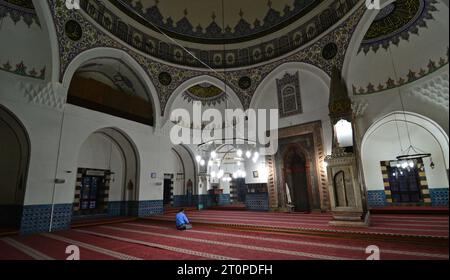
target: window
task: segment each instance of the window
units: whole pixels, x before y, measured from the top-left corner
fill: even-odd
[[[388,173],[389,182],[391,193],[393,203],[419,203],[423,201],[420,184],[419,170],[418,166],[422,164],[415,162],[412,167],[402,168],[399,163],[394,161],[389,164],[391,165],[387,167]]]

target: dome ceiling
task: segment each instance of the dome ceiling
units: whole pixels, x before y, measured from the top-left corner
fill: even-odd
[[[222,0],[195,0],[190,1],[180,0],[113,0],[109,1],[91,0],[80,0],[81,7],[89,18],[96,22],[123,42],[153,57],[176,64],[199,68],[209,67],[214,68],[237,68],[269,61],[297,49],[322,35],[352,10],[360,0],[224,0],[222,8]],[[225,11],[224,17],[221,11]]]
[[[397,45],[401,39],[408,40],[410,33],[418,35],[419,31],[419,28],[427,28],[427,20],[433,20],[433,14],[431,13],[437,11],[434,5],[438,2],[435,0],[397,0],[384,8],[380,11],[367,32],[361,45],[361,49],[366,53],[371,49],[376,52],[381,46],[385,49],[389,46],[390,43]]]
[[[155,30],[160,29],[173,37],[188,41],[212,44],[218,44],[238,42],[254,39],[281,29],[309,12],[321,2],[317,0],[253,0],[249,1],[237,0],[197,0],[193,1],[177,0],[114,0],[111,2],[127,14],[146,26]]]

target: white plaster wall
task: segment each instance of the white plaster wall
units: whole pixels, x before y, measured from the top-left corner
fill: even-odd
[[[245,179],[246,184],[261,184],[266,183],[268,182],[268,178],[267,176],[268,174],[265,160],[260,158],[256,163],[251,160],[247,160],[245,164],[245,168],[247,175]],[[258,178],[254,178],[254,174],[253,173],[254,171],[258,171]]]
[[[434,4],[438,11],[436,12],[431,12],[433,19],[425,19],[426,27],[418,27],[418,35],[410,33],[408,40],[401,39],[398,45],[390,44],[389,48],[385,49],[381,47],[374,53],[371,49],[367,54],[362,51],[356,54],[351,60],[347,82],[349,91],[352,92],[352,85],[355,85],[358,90],[361,87],[365,88],[369,82],[376,87],[380,84],[385,85],[388,79],[402,78],[407,79],[408,72],[411,70],[417,73],[422,69],[428,70],[427,66],[430,60],[434,60],[437,64],[441,58],[446,59],[449,45],[449,16],[448,9],[442,1],[438,1]]]
[[[19,20],[16,24],[9,16],[2,18],[0,25],[0,63],[4,64],[8,61],[15,70],[16,65],[22,62],[27,66],[26,72],[27,73],[33,69],[40,74],[40,69],[46,68],[46,81],[50,78],[52,67],[51,60],[50,45],[46,29],[37,25],[36,23],[31,24],[29,28],[23,20]]]
[[[401,115],[397,115],[397,120],[393,117],[385,119],[365,136],[362,149],[362,158],[365,181],[368,190],[383,190],[384,188],[381,170],[380,161],[393,160],[400,154],[400,151],[406,149],[409,145],[407,129],[404,120]],[[435,168],[431,169],[429,157],[424,160],[425,171],[429,188],[448,188],[448,181],[446,169],[448,166],[448,137],[447,140],[447,147],[441,145],[437,139],[438,135],[433,133],[421,124],[415,124],[407,115],[408,125],[413,145],[424,151],[431,153]],[[401,142],[399,139],[397,129],[397,124],[398,126]]]
[[[138,200],[162,200],[164,173],[170,173],[174,170],[171,162],[163,160],[171,151],[172,145],[169,138],[155,131],[152,127],[68,104],[62,109],[54,102],[43,103],[38,100],[29,99],[27,92],[31,89],[37,92],[39,96],[44,98],[64,96],[65,91],[60,85],[55,83],[47,84],[37,80],[23,77],[0,71],[0,103],[15,114],[18,119],[22,122],[29,136],[31,145],[30,161],[25,198],[25,205],[51,204],[52,200],[56,203],[72,203],[73,201],[79,154],[84,142],[95,132],[101,129],[113,127],[127,136],[138,152],[139,179],[135,184],[139,189]],[[55,185],[55,178],[64,179],[65,183]],[[151,179],[151,172],[157,173],[157,178]]]
[[[331,141],[332,129],[328,114],[329,114],[328,106],[329,100],[329,87],[322,78],[308,70],[304,69],[305,66],[293,64],[278,70],[276,75],[270,77],[264,82],[262,87],[259,87],[252,102],[252,108],[265,109],[278,109],[278,103],[276,79],[281,79],[286,73],[293,74],[299,71],[301,97],[303,112],[302,114],[279,119],[279,128],[283,128],[311,122],[319,120],[322,121],[324,146],[326,154],[331,154]]]
[[[109,170],[114,173],[113,178],[110,183],[109,197],[109,201],[120,201],[124,200],[124,195],[123,191],[126,186],[125,177],[125,164],[124,157],[118,146],[108,136],[98,133],[94,133],[84,142],[81,148],[78,159],[78,168],[89,168],[94,169]]]

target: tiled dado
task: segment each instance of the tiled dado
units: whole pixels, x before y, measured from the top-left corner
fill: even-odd
[[[367,196],[368,206],[371,207],[381,207],[388,206],[388,205],[385,192],[384,190],[371,190],[367,191]]]
[[[138,211],[137,212],[139,217],[142,217],[156,215],[160,215],[164,213],[163,200],[151,200],[147,201],[138,201],[137,203],[138,207]]]
[[[431,206],[437,206],[444,207],[449,205],[449,195],[448,188],[431,188],[427,190],[429,191],[429,196],[431,200]],[[366,193],[368,194],[367,198],[369,207],[384,207],[392,204],[387,202],[387,198],[384,190],[371,190]]]
[[[125,216],[137,216],[138,212],[138,206],[137,208],[138,202],[136,201],[111,201],[109,202],[108,203],[108,216],[112,217]]]
[[[73,204],[55,204],[53,210],[53,215],[52,224],[50,230],[50,223],[52,208],[51,203],[46,205],[28,205],[24,206],[23,210],[21,226],[21,234],[30,234],[44,232],[64,230],[69,229],[71,224]]]
[[[246,207],[248,210],[257,211],[269,211],[269,200],[268,193],[248,193],[246,196]]]
[[[433,206],[449,206],[449,189],[447,188],[431,188],[429,189],[432,205]]]

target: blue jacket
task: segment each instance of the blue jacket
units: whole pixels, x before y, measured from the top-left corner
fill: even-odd
[[[176,226],[179,227],[186,224],[189,224],[189,221],[186,215],[182,212],[181,212],[176,215]]]

